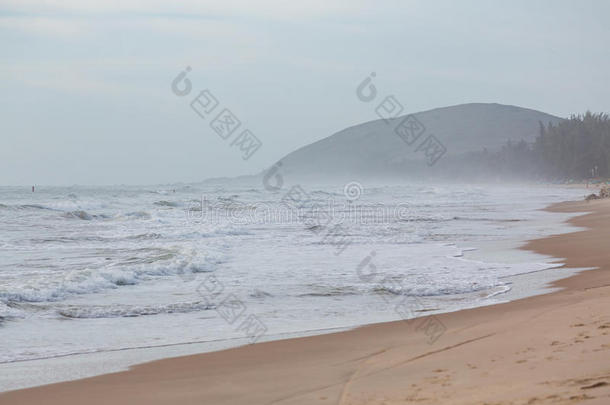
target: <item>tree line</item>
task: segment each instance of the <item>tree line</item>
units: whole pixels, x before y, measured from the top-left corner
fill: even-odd
[[[541,122],[538,136],[532,144],[523,140],[519,142],[508,141],[499,151],[491,152],[485,150],[471,153],[467,158],[471,167],[488,170],[500,176],[519,177],[542,180],[563,181],[578,181],[593,178],[610,178],[610,120],[607,114],[587,112],[581,115],[574,115],[554,125],[550,123],[545,127]]]

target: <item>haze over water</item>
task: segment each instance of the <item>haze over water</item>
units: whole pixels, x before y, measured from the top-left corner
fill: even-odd
[[[247,343],[249,337],[239,324],[252,314],[264,325],[256,339],[273,339],[290,332],[298,333],[370,323],[499,302],[516,288],[535,292],[550,276],[542,271],[538,286],[528,286],[512,276],[556,267],[543,258],[504,249],[492,260],[478,258],[469,248],[500,241],[528,239],[563,230],[562,215],[536,211],[549,203],[581,197],[582,192],[572,188],[435,185],[424,184],[361,188],[359,194],[345,194],[343,186],[319,188],[303,185],[312,199],[301,202],[300,211],[290,211],[286,193],[266,191],[249,183],[228,187],[206,184],[155,186],[41,188],[35,193],[22,188],[0,188],[0,220],[7,230],[0,235],[0,328],[3,338],[2,363],[67,354],[223,339],[230,344]],[[239,322],[229,323],[217,309],[227,296],[245,308]],[[311,223],[310,209],[315,206],[332,213],[331,221]],[[211,275],[225,288],[215,299],[202,287]],[[408,313],[395,311],[399,302],[408,303]]]

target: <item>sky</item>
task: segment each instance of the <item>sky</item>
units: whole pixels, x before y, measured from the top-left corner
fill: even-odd
[[[207,178],[259,173],[289,152],[350,126],[375,119],[374,107],[355,96],[358,85],[374,71],[374,84],[380,93],[395,96],[409,113],[475,101],[518,105],[564,117],[583,111],[610,112],[610,23],[610,1],[404,1],[319,0],[305,1],[191,0],[187,1],[135,0],[0,0],[0,185],[72,185],[157,184],[200,181]],[[211,125],[227,108],[241,124],[233,133],[216,132]],[[184,80],[171,84],[188,66],[189,93]],[[238,139],[257,145],[261,147],[244,150]]]

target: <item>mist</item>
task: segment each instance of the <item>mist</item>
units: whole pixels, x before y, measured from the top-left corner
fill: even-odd
[[[562,118],[586,111],[608,111],[610,56],[604,50],[609,28],[604,19],[610,8],[607,2],[460,2],[391,1],[382,5],[363,2],[288,4],[271,1],[257,2],[256,7],[245,1],[217,2],[146,3],[146,8],[131,0],[119,3],[98,1],[54,3],[35,1],[6,1],[0,4],[1,88],[3,92],[0,149],[0,185],[52,185],[151,184],[201,181],[210,177],[254,175],[268,169],[289,153],[350,127],[379,119],[377,104],[392,95],[403,110],[402,115],[469,103],[497,103],[531,109]],[[231,138],[224,139],[211,126],[213,119],[225,108],[241,123]],[[261,142],[261,147],[247,159],[232,142],[246,129]],[[211,116],[200,116],[190,105],[206,89],[219,103]],[[172,91],[172,82],[189,67],[190,94],[181,97]],[[369,77],[378,95],[374,102],[363,102],[357,95],[358,87]],[[361,152],[350,149],[341,151],[340,161]],[[454,135],[440,132],[433,134],[447,144]]]

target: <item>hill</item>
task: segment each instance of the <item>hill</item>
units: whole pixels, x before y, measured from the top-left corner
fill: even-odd
[[[485,150],[493,151],[499,149],[509,141],[520,141],[533,142],[540,131],[540,124],[556,124],[563,119],[542,112],[514,106],[497,104],[471,103],[435,109],[402,116],[389,120],[379,119],[347,128],[321,140],[298,149],[281,159],[283,171],[287,176],[313,178],[362,176],[371,177],[394,175],[407,176],[414,171],[428,170],[433,164],[435,173],[453,166],[457,160],[471,152]],[[429,143],[433,141],[441,142],[431,149]]]

